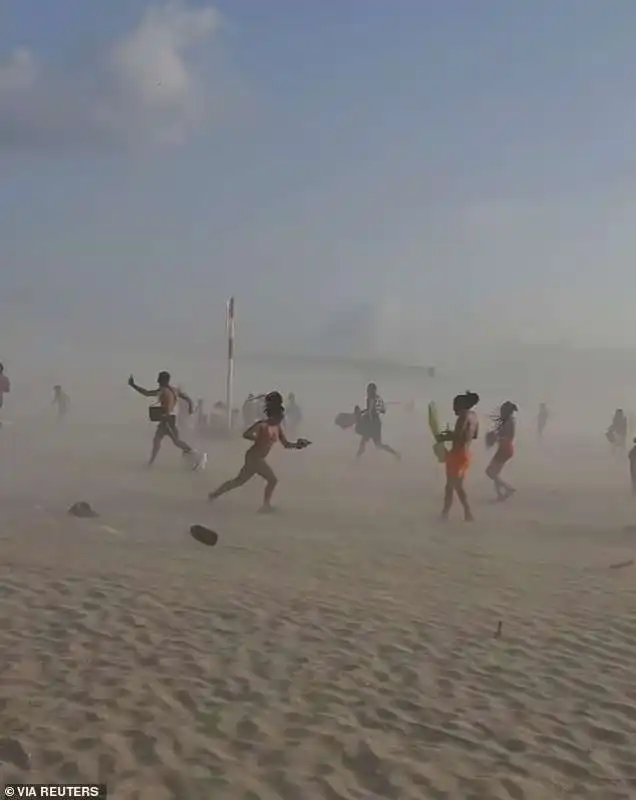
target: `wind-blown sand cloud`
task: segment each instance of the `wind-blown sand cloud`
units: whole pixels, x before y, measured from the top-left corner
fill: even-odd
[[[208,117],[210,95],[203,86],[204,70],[202,47],[212,41],[219,31],[221,17],[213,7],[193,9],[173,4],[148,9],[134,29],[123,34],[81,71],[58,69],[44,62],[30,49],[18,46],[0,64],[0,149],[49,149],[98,146],[172,145],[181,143]]]

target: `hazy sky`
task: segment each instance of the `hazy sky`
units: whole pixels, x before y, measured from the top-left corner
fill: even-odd
[[[636,343],[636,96],[636,2],[629,0],[232,0],[161,5],[138,0],[0,0],[0,339],[15,343],[38,319],[38,335],[88,342],[123,338],[192,343],[223,334],[224,301],[235,292],[243,347],[301,346],[355,338],[341,319],[364,317],[370,308],[378,328],[371,347],[393,356],[409,344],[408,358],[449,347],[471,348],[506,339],[630,345]]]

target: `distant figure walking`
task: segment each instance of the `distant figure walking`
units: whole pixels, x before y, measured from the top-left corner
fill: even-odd
[[[636,439],[635,437],[633,446],[630,450],[628,456],[629,462],[632,493],[636,496]]]
[[[177,387],[178,400],[176,409],[176,413],[178,425],[182,428],[185,428],[189,426],[194,410],[185,398],[188,397],[187,392],[181,387]]]
[[[539,406],[539,409],[537,417],[537,437],[541,442],[549,417],[549,412],[546,403],[542,402]]]
[[[204,409],[204,402],[203,398],[199,398],[196,404],[194,413],[195,415],[195,431],[199,436],[203,436],[207,434],[207,416]]]
[[[10,393],[11,389],[11,385],[8,378],[4,372],[4,365],[0,362],[0,410],[4,404],[4,395]]]
[[[295,394],[290,392],[287,399],[287,404],[285,418],[285,430],[289,437],[293,439],[297,438],[303,419],[302,409],[297,402]]]
[[[382,418],[386,413],[386,406],[378,391],[375,383],[369,383],[366,392],[366,405],[364,411],[356,407],[357,420],[355,431],[361,438],[355,460],[359,460],[366,450],[367,444],[371,441],[377,449],[390,453],[398,460],[402,459],[400,454],[382,441]]]
[[[53,386],[54,394],[51,405],[56,408],[58,422],[63,422],[67,415],[70,409],[70,399],[68,394],[63,389],[61,385],[57,385]]]
[[[622,408],[617,408],[613,416],[612,422],[606,433],[606,437],[610,444],[615,448],[622,450],[626,448],[628,432],[628,420]]]

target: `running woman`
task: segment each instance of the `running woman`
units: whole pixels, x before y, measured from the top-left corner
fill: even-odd
[[[285,449],[304,449],[311,443],[303,438],[291,443],[286,437],[282,425],[285,414],[282,395],[276,391],[266,395],[264,404],[265,418],[252,424],[243,434],[243,438],[253,443],[246,453],[243,466],[236,477],[225,482],[209,495],[209,500],[214,501],[219,497],[243,485],[256,475],[262,477],[266,482],[261,513],[267,513],[273,510],[271,502],[278,480],[274,472],[266,459],[274,445],[280,442]]]
[[[487,447],[498,446],[486,470],[486,474],[493,482],[498,501],[502,502],[508,499],[515,493],[516,489],[501,479],[501,473],[504,467],[514,456],[514,444],[516,432],[516,420],[515,415],[518,410],[518,406],[510,401],[505,401],[494,418],[494,427],[486,436]]]

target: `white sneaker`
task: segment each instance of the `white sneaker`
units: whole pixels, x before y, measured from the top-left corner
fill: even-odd
[[[207,454],[205,453],[193,450],[188,453],[184,453],[184,462],[186,465],[186,469],[193,472],[198,472],[204,470],[207,464]]]

